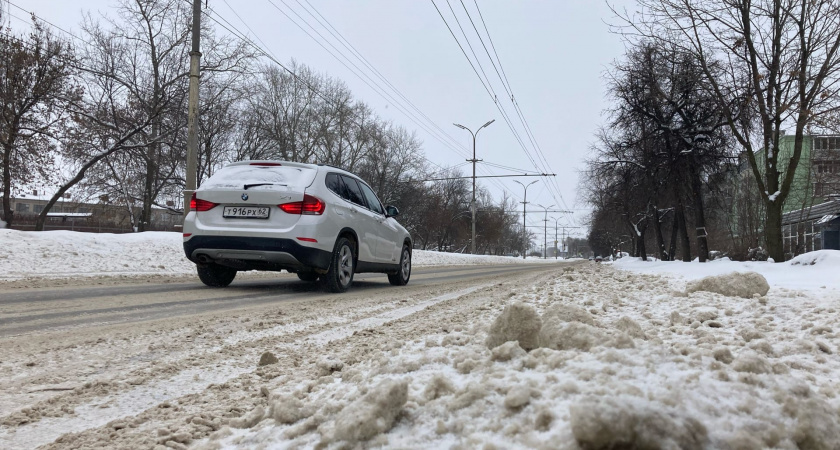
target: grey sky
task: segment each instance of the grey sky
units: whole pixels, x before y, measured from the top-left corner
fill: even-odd
[[[416,106],[438,126],[463,145],[458,154],[403,115],[392,102],[381,97],[282,14],[272,3],[300,22],[289,7],[314,24],[297,0],[209,0],[210,8],[245,33],[247,29],[232,11],[230,5],[279,61],[295,60],[346,82],[357,97],[370,104],[379,115],[416,131],[423,142],[427,158],[444,167],[463,163],[471,142],[470,134],[451,125],[454,121],[474,129],[492,118],[497,121],[479,133],[476,156],[488,162],[530,170],[535,170],[447,29],[430,0],[309,0],[313,6]],[[512,90],[556,178],[563,200],[551,196],[543,180],[529,188],[528,200],[547,206],[564,201],[566,207],[575,209],[585,207],[576,200],[578,174],[605,106],[604,70],[624,52],[620,37],[609,33],[606,23],[613,16],[605,2],[595,0],[497,1],[482,0],[478,2]],[[83,11],[108,12],[113,0],[80,0],[72,2],[41,0],[12,0],[12,2],[63,28],[77,30]],[[506,108],[529,151],[532,147],[513,107],[505,97],[503,86],[476,36],[459,0],[449,0],[468,36],[502,105]],[[522,188],[510,179],[482,180],[498,202],[504,188],[521,202]],[[445,0],[435,1],[461,40],[460,32]],[[480,32],[484,31],[472,0],[464,0]],[[542,225],[543,214],[529,214],[528,225]],[[478,174],[510,174],[504,169],[485,167]],[[578,224],[586,212],[576,211],[570,221]],[[10,12],[17,17],[28,18],[12,5]],[[12,27],[20,29],[26,25],[12,17]],[[537,178],[517,178],[526,184]],[[471,168],[465,164],[462,171],[469,175]],[[532,228],[541,238],[543,230]]]

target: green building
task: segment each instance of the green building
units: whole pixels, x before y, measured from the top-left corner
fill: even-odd
[[[783,206],[783,235],[786,253],[791,256],[820,249],[839,249],[838,234],[840,227],[840,136],[832,135],[813,135],[804,137],[800,161],[795,173],[790,193]],[[794,136],[787,135],[780,138],[779,164],[781,169],[785,170],[793,150]]]
[[[804,136],[801,156],[794,177],[790,193],[783,206],[783,212],[788,212],[805,209],[828,201],[832,196],[840,194],[840,136],[831,135]],[[778,160],[780,168],[784,173],[793,150],[794,136],[786,135],[780,138],[779,149],[780,153]]]

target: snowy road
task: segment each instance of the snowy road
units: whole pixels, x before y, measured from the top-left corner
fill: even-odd
[[[172,449],[403,448],[544,448],[576,450],[621,448],[740,449],[840,449],[840,278],[840,251],[808,254],[784,264],[730,262],[697,263],[625,261],[602,265],[586,261],[492,265],[418,267],[409,286],[394,289],[381,275],[361,275],[358,286],[344,295],[327,295],[286,275],[247,275],[223,291],[203,288],[187,273],[134,275],[130,280],[114,270],[88,272],[88,276],[11,278],[0,287],[0,449],[138,448]],[[82,271],[87,254],[80,252],[76,266]]]
[[[194,283],[140,284],[97,287],[82,281],[61,289],[5,289],[0,294],[0,449],[30,448],[48,444],[58,438],[57,449],[85,445],[112,447],[110,434],[125,427],[139,432],[120,442],[121,447],[143,448],[155,445],[157,429],[189,420],[171,402],[219,395],[218,387],[248,379],[248,388],[217,404],[223,411],[238,411],[240,396],[253,397],[253,382],[304,369],[306,374],[321,355],[306,352],[314,347],[328,347],[353,335],[378,332],[407,317],[414,317],[408,323],[431,325],[423,319],[428,309],[442,302],[494,291],[497,286],[529,285],[564,266],[580,263],[562,263],[558,265],[464,266],[416,268],[409,286],[394,289],[382,275],[360,275],[352,290],[342,295],[326,294],[291,275],[237,280],[229,289],[209,289]],[[281,363],[258,368],[259,356],[268,349],[277,355]],[[136,430],[134,425],[113,425],[114,421],[133,424],[150,414],[155,417]],[[180,438],[161,440],[176,448]],[[201,435],[190,435],[188,442]]]
[[[189,316],[204,313],[276,304],[291,301],[316,301],[333,296],[324,292],[315,284],[299,281],[294,274],[272,275],[268,278],[248,278],[237,280],[228,289],[210,289],[198,282],[131,285],[100,287],[87,284],[50,290],[30,289],[0,292],[0,336],[9,336],[72,327],[95,326]],[[417,268],[413,271],[410,287],[416,287],[494,277],[538,269],[535,265],[499,265],[497,266],[425,267]],[[346,294],[348,300],[360,296],[365,297],[380,289],[396,293],[382,274],[357,274],[352,290]]]

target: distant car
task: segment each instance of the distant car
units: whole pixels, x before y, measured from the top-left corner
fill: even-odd
[[[600,255],[596,255],[598,256],[595,256],[595,262],[602,262],[603,260],[603,259]]]
[[[591,256],[587,259],[590,261],[594,261],[594,257]]]
[[[279,161],[243,161],[228,165],[206,180],[193,195],[183,228],[183,245],[187,258],[196,264],[199,278],[206,285],[216,287],[229,286],[239,270],[294,271],[301,280],[312,282],[320,280],[326,289],[333,292],[344,292],[350,287],[355,273],[378,272],[387,274],[391,285],[406,285],[411,275],[412,243],[410,233],[394,219],[400,213],[395,206],[383,206],[371,188],[355,174],[329,166]]]

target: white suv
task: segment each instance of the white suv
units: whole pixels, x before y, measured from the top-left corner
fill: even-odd
[[[412,241],[409,233],[393,218],[400,213],[395,206],[383,207],[372,189],[363,181],[351,173],[330,166],[278,161],[244,161],[230,164],[205,181],[193,195],[190,210],[185,219],[183,244],[187,258],[196,264],[199,277],[207,286],[222,287],[229,285],[239,270],[291,271],[304,281],[320,281],[330,292],[345,292],[352,282],[354,273],[367,272],[386,273],[392,285],[407,285],[411,272]]]

